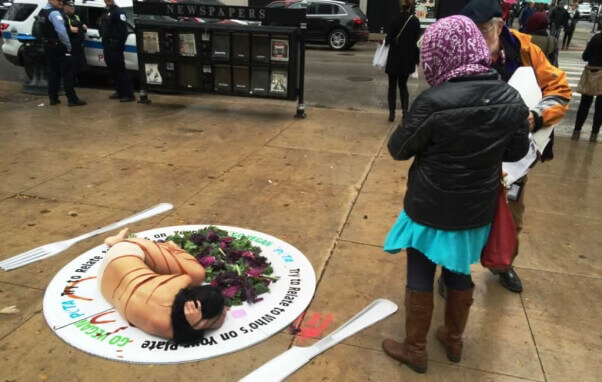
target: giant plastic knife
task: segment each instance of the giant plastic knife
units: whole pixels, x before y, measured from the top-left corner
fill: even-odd
[[[395,313],[398,309],[397,305],[391,301],[384,299],[378,299],[373,302],[363,310],[336,330],[313,345],[308,347],[298,347],[294,346],[287,351],[271,360],[240,380],[240,382],[263,382],[280,381],[289,376],[316,356],[349,337]]]

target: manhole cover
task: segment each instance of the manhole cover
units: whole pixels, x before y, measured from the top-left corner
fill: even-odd
[[[351,53],[338,53],[339,55],[344,56],[355,56],[355,54]]]
[[[355,77],[349,77],[346,79],[352,82],[368,82],[373,81],[373,78],[371,77],[357,76],[353,76]]]

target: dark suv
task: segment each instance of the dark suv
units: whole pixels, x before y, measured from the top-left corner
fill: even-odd
[[[368,41],[369,33],[366,17],[357,5],[341,1],[327,0],[309,0],[306,2],[298,2],[291,5],[291,9],[307,7],[307,24],[306,41],[312,43],[327,43],[333,50],[343,50],[351,48],[356,42]]]

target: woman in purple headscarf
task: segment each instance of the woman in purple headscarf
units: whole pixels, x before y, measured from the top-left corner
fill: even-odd
[[[502,161],[516,161],[525,156],[529,147],[527,117],[529,112],[518,92],[499,79],[498,74],[490,68],[490,55],[488,47],[477,26],[466,16],[453,16],[439,20],[424,33],[421,55],[425,78],[432,87],[425,91],[416,99],[408,115],[390,138],[388,148],[395,161],[415,158],[409,173],[403,211],[386,238],[384,250],[393,254],[407,248],[407,268],[405,340],[401,343],[390,339],[383,341],[383,349],[390,356],[406,364],[416,372],[424,373],[427,369],[426,337],[430,326],[433,308],[433,282],[437,264],[441,265],[443,279],[447,287],[444,325],[437,330],[437,337],[444,346],[449,359],[454,362],[461,361],[462,337],[472,300],[474,286],[470,274],[470,265],[479,261],[482,250],[486,243],[494,216]]]

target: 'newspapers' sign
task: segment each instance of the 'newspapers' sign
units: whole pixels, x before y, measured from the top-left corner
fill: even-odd
[[[266,8],[217,5],[210,5],[195,3],[187,3],[183,2],[175,3],[153,2],[134,1],[133,6],[134,14],[139,15],[157,15],[166,16],[177,18],[191,17],[213,19],[226,19],[252,21],[260,22],[264,24],[272,25],[297,26],[306,22],[306,9]]]

